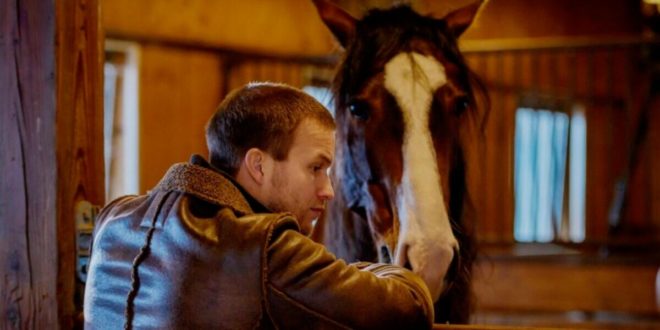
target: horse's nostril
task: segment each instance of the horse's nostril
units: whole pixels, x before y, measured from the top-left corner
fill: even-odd
[[[404,268],[411,270],[412,270],[412,266],[409,261],[406,261],[404,265]]]
[[[384,263],[386,263],[390,264],[391,262],[391,256],[387,247],[388,246],[383,245],[382,247],[381,245],[381,255]]]

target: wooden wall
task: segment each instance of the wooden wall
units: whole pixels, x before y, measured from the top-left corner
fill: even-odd
[[[75,296],[76,275],[74,210],[78,201],[84,200],[101,205],[104,201],[102,151],[102,105],[101,81],[102,45],[96,1],[25,1],[19,0],[0,3],[0,75],[0,279],[0,329],[33,329],[72,328],[77,316]]]
[[[585,262],[576,256],[562,256],[531,259],[521,259],[507,258],[484,260],[480,262],[474,288],[479,298],[478,303],[480,311],[531,312],[564,312],[575,311],[592,312],[605,311],[646,315],[652,315],[658,312],[655,293],[655,279],[658,272],[657,266],[641,263],[621,262]],[[625,295],[615,288],[618,286],[625,288]]]
[[[639,152],[639,158],[630,163],[629,159],[641,112],[646,106],[641,100],[648,97],[650,77],[647,73],[651,65],[650,60],[642,58],[643,50],[639,45],[626,46],[611,44],[607,46],[519,50],[506,50],[487,52],[467,52],[467,56],[473,67],[487,85],[491,98],[491,114],[486,129],[486,153],[481,165],[481,182],[488,183],[480,188],[479,200],[480,228],[481,240],[491,242],[511,242],[514,199],[513,174],[515,111],[520,106],[556,107],[569,111],[575,104],[584,107],[587,119],[587,193],[586,197],[587,241],[604,242],[610,235],[608,219],[617,180],[630,168],[631,177],[627,201],[622,217],[622,226],[631,231],[642,228],[660,228],[658,221],[660,214],[653,214],[652,206],[660,197],[653,193],[654,186],[660,183],[649,179],[653,178],[645,169],[658,164],[653,151],[657,140],[653,140],[653,128],[650,129]],[[647,239],[657,239],[657,233],[647,232]],[[657,125],[653,114],[648,120],[651,126]]]
[[[192,1],[176,0],[169,1],[149,0],[134,1],[128,0],[101,1],[104,26],[109,36],[140,40],[164,40],[236,50],[285,55],[322,55],[332,50],[335,46],[331,35],[319,21],[311,1],[289,0],[268,1],[260,0],[235,1],[223,0],[196,0]]]
[[[187,162],[192,153],[207,155],[204,133],[205,123],[214,111],[221,98],[223,69],[221,56],[205,51],[178,48],[148,44],[142,47],[140,65],[139,101],[140,159],[139,163],[140,191],[144,192],[155,186],[170,166],[177,162]]]
[[[543,1],[503,0],[491,0],[486,2],[483,10],[475,23],[465,34],[466,39],[479,39],[539,38],[563,36],[580,37],[593,37],[597,36],[606,37],[620,35],[636,35],[641,32],[642,24],[639,1],[595,0],[573,1],[569,0]],[[436,6],[442,6],[441,2],[428,1]]]

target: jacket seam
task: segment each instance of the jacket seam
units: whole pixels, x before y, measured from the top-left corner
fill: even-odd
[[[139,292],[140,286],[139,267],[145,259],[149,256],[151,243],[158,219],[162,216],[161,211],[163,206],[162,202],[171,192],[158,192],[154,198],[155,204],[151,204],[144,217],[147,218],[151,218],[151,225],[147,231],[144,243],[136,256],[133,260],[131,271],[131,287],[126,298],[126,306],[124,312],[125,319],[124,328],[128,330],[133,329],[133,322],[135,314],[135,310],[134,301]]]
[[[280,328],[275,323],[273,318],[272,318],[267,299],[267,291],[266,284],[268,269],[267,256],[267,252],[274,229],[275,223],[281,218],[277,218],[270,222],[267,228],[266,235],[261,251],[261,271],[260,278],[262,293],[262,300],[263,308],[260,312],[259,321],[263,320],[263,313],[264,311],[271,320],[271,322],[276,329]]]

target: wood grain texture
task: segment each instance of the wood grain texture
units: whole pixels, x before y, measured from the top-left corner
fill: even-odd
[[[497,0],[487,2],[477,21],[465,34],[465,38],[472,39],[513,38],[535,38],[549,36],[607,36],[621,34],[636,34],[640,32],[642,23],[639,17],[639,3],[634,1],[602,0],[586,0],[577,2],[570,0],[560,0],[549,2],[540,1],[532,2],[521,0]],[[443,6],[445,1],[419,0],[427,3],[430,8]]]
[[[53,2],[27,1],[3,1],[0,5],[1,28],[0,33],[0,85],[0,172],[2,176],[0,190],[0,327],[9,329],[28,328],[47,328],[57,323],[57,284],[54,276],[57,272],[56,203],[55,130],[55,10]]]
[[[656,304],[655,291],[655,282],[659,264],[641,263],[567,262],[560,259],[553,260],[481,260],[476,267],[474,287],[478,305],[477,309],[482,311],[495,310],[499,311],[552,312],[585,311],[589,312],[602,311],[613,311],[652,315],[660,315],[660,307]]]
[[[101,2],[104,14],[103,21],[109,36],[126,38],[134,40],[151,39],[189,42],[230,49],[271,54],[321,55],[326,54],[335,48],[332,36],[319,18],[311,1],[289,0],[270,1],[256,0],[241,1],[213,0],[176,0],[170,1],[148,0],[137,1],[127,0],[113,0]]]
[[[508,329],[517,330],[534,330],[551,329],[555,329],[557,328],[537,327],[520,326],[516,327],[509,326],[487,325],[454,325],[434,324],[433,327],[434,330],[455,330],[453,329],[460,330],[504,330]]]
[[[649,125],[649,129],[647,139],[647,145],[645,151],[648,155],[647,161],[648,161],[647,165],[650,169],[650,177],[648,183],[650,190],[648,197],[650,201],[651,209],[650,220],[652,228],[660,228],[660,171],[656,170],[660,168],[660,145],[660,111],[657,110],[660,108],[660,100],[659,102],[654,104],[656,110],[650,112]]]
[[[0,68],[0,176],[0,329],[31,329],[72,328],[75,311],[73,302],[75,266],[73,202],[83,198],[99,204],[103,201],[102,141],[100,95],[98,18],[96,1],[19,1],[3,1],[0,5]]]
[[[56,137],[57,177],[56,185],[58,262],[57,275],[59,324],[63,329],[72,327],[82,306],[82,301],[76,301],[75,292],[76,253],[74,212],[76,203],[84,199],[95,205],[103,205],[105,200],[103,150],[103,38],[99,20],[99,3],[95,0],[76,0],[74,1],[57,1],[57,86],[56,90],[57,104],[55,123],[57,133]]]

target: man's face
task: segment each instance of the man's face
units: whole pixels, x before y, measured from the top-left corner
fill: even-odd
[[[277,212],[292,212],[296,217],[303,233],[310,234],[312,227],[312,221],[320,216],[325,207],[325,202],[334,197],[334,192],[328,174],[328,170],[334,158],[335,142],[334,130],[322,126],[313,120],[307,119],[301,122],[294,132],[294,139],[286,159],[282,161],[274,161],[273,169],[266,180],[268,187],[268,200],[265,204],[270,209]]]

